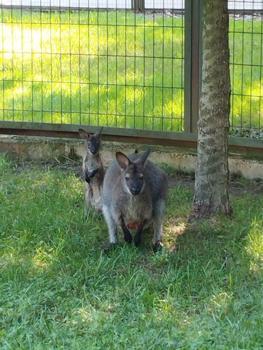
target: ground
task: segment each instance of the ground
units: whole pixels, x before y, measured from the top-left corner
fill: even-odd
[[[146,236],[142,247],[138,249],[123,244],[109,255],[102,254],[101,248],[107,239],[107,230],[103,219],[97,215],[90,216],[86,221],[83,216],[83,186],[78,176],[80,165],[76,162],[49,164],[18,163],[1,156],[0,161],[0,264],[0,349],[212,349],[263,349],[262,321],[263,307],[262,299],[263,215],[263,182],[249,182],[239,178],[233,179],[231,187],[231,201],[235,212],[232,218],[219,217],[189,226],[187,220],[192,201],[193,177],[175,173],[167,168],[170,177],[170,190],[165,225],[164,251],[153,255],[150,246],[150,235]]]

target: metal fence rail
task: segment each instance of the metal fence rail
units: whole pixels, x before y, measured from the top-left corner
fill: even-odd
[[[200,29],[201,25],[200,12],[201,0],[102,0],[38,0],[0,0],[0,126],[6,121],[97,126],[164,132],[195,132],[198,115],[200,79],[200,58],[201,50]],[[263,138],[262,126],[263,122],[263,52],[263,26],[262,22],[263,2],[258,0],[229,0],[230,23],[231,80],[232,84],[231,109],[230,121],[231,125],[230,134]],[[43,6],[36,8],[36,2]]]
[[[94,9],[103,8],[114,9],[119,8],[124,9],[128,9],[132,8],[132,0],[88,0],[22,0],[1,0],[0,3],[6,7],[8,6],[13,7],[31,7],[52,8],[69,8],[73,9],[86,8],[96,8]],[[246,12],[258,10],[263,10],[263,5],[262,0],[228,0],[228,7],[229,11],[234,11],[241,10]],[[145,9],[169,9],[184,10],[185,6],[185,0],[145,0],[144,5]]]

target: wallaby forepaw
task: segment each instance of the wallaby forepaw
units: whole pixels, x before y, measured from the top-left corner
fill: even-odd
[[[156,253],[162,251],[163,245],[164,244],[160,241],[158,241],[153,244],[153,249],[154,253]]]

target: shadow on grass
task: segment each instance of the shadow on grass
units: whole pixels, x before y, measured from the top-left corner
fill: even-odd
[[[5,169],[1,174],[1,230],[0,260],[1,266],[0,288],[1,294],[1,340],[13,348],[47,344],[51,347],[63,347],[86,349],[87,341],[91,348],[99,347],[116,348],[125,347],[127,342],[137,349],[143,346],[159,349],[176,348],[208,348],[215,345],[224,348],[256,348],[260,342],[261,333],[259,325],[262,309],[260,286],[262,282],[261,266],[262,246],[262,196],[240,193],[233,199],[234,217],[230,219],[219,217],[189,227],[186,222],[191,205],[192,190],[180,184],[170,190],[165,227],[165,250],[159,254],[153,254],[150,248],[152,234],[146,233],[142,248],[124,245],[118,248],[109,256],[101,255],[101,247],[107,239],[107,230],[104,221],[96,215],[85,221],[83,215],[82,185],[77,177],[59,170],[36,167],[20,172],[5,162],[0,162],[0,169]]]

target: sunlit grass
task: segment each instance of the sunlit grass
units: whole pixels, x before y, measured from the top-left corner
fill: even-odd
[[[180,131],[183,129],[184,99],[183,89],[184,83],[183,59],[184,35],[183,29],[184,21],[180,16],[143,15],[120,11],[114,12],[95,11],[65,12],[35,12],[2,9],[0,29],[0,63],[1,67],[0,76],[3,82],[0,86],[0,101],[1,119],[43,122],[96,124],[122,127]],[[263,120],[262,38],[260,18],[248,18],[244,20],[230,18],[230,39],[232,84],[232,108],[230,119],[232,128],[262,128]],[[232,34],[233,30],[238,33],[246,30],[246,34]]]
[[[115,13],[95,12],[65,13],[41,14],[41,24],[39,24],[39,13],[34,13],[31,19],[30,13],[21,14],[17,11],[3,11],[2,33],[4,33],[4,39],[1,44],[2,62],[5,68],[1,74],[5,82],[2,88],[3,99],[1,107],[5,109],[5,119],[53,122],[100,124],[115,126],[155,129],[174,129],[181,130],[182,124],[183,102],[181,89],[183,85],[182,68],[182,48],[183,40],[182,19],[168,17],[164,19],[160,16],[136,17],[131,13],[126,14],[122,12]],[[14,98],[15,90],[24,91]],[[178,60],[172,60],[172,47],[174,51],[174,57]],[[152,56],[160,57],[153,61]],[[135,19],[138,26],[133,27]],[[167,26],[164,31],[163,25]]]
[[[234,20],[230,20],[230,43],[231,61],[233,64],[231,67],[232,93],[233,93],[232,104],[231,123],[233,127],[254,128],[262,129],[263,117],[263,83],[262,68],[263,64],[262,45],[262,28],[261,17],[253,17],[253,21],[251,17],[247,16],[244,21],[242,18]]]
[[[263,206],[262,197],[257,189],[256,194],[249,193],[250,183],[245,182],[239,194],[231,197],[234,213],[232,219],[221,217],[192,226],[188,226],[187,219],[191,206],[193,193],[189,186],[182,184],[170,189],[165,223],[164,250],[161,254],[153,254],[150,247],[151,235],[145,235],[143,246],[139,249],[123,245],[106,257],[100,252],[107,238],[106,225],[101,217],[94,215],[86,221],[83,217],[83,187],[80,179],[74,176],[71,170],[64,171],[56,167],[28,164],[18,167],[7,158],[0,157],[0,332],[0,347],[4,349],[128,349],[260,349],[262,344],[262,264],[263,248],[262,244]]]

